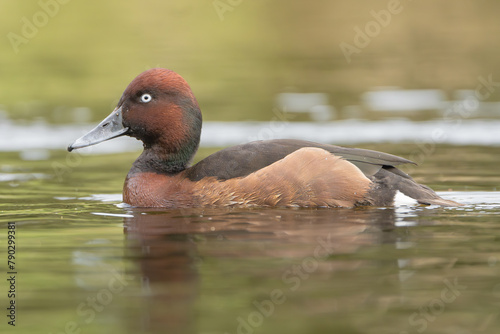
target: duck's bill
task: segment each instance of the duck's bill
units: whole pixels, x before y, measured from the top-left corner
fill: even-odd
[[[123,126],[122,121],[122,112],[121,108],[117,108],[97,126],[89,132],[83,136],[79,138],[72,144],[67,147],[68,151],[71,152],[72,150],[94,145],[107,140],[121,136],[127,134],[128,128]]]

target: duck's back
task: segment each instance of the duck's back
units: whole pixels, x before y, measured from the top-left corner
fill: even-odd
[[[190,168],[186,174],[190,180],[197,181],[207,177],[214,177],[220,180],[224,180],[246,176],[284,158],[285,157],[301,148],[310,147],[320,148],[325,150],[352,163],[356,166],[367,176],[373,176],[384,166],[395,166],[414,162],[391,154],[369,150],[354,148],[348,148],[300,140],[284,139],[276,140],[256,141],[245,144],[230,147],[219,151],[202,160]]]
[[[221,181],[244,177],[261,170],[281,160],[300,149],[307,147],[319,148],[331,153],[335,156],[340,157],[357,167],[372,183],[371,189],[366,199],[370,204],[380,206],[392,205],[396,191],[400,191],[404,194],[415,199],[420,203],[457,206],[458,203],[442,199],[431,189],[417,183],[409,176],[395,167],[402,164],[414,163],[409,160],[390,154],[370,150],[354,148],[347,148],[299,140],[284,139],[278,140],[257,141],[224,149],[213,154],[184,171],[186,176],[190,181],[199,181],[205,178],[212,177]]]

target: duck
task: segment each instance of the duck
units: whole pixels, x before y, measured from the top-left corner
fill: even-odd
[[[415,163],[402,157],[366,149],[350,148],[293,139],[280,139],[255,141],[223,149],[205,158],[193,165],[192,161],[199,147],[202,125],[202,114],[198,103],[188,83],[177,72],[162,68],[152,68],[138,75],[126,88],[112,113],[93,129],[68,146],[68,152],[122,136],[130,136],[143,142],[143,151],[133,164],[125,179],[123,190],[123,202],[133,207],[170,208],[215,207],[280,207],[323,208],[371,206],[385,207],[394,205],[395,195],[400,192],[423,205],[458,206],[462,204],[441,198],[430,188],[417,182],[397,167],[401,165]]]

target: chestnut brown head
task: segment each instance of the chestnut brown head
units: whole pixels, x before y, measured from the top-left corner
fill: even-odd
[[[188,83],[179,75],[171,70],[160,68],[155,68],[146,71],[137,76],[128,86],[125,90],[113,112],[95,128],[68,147],[69,151],[99,143],[123,135],[134,137],[142,141],[146,150],[151,149],[160,155],[173,155],[175,160],[190,160],[196,151],[200,140],[202,120],[201,111]]]
[[[158,145],[172,153],[186,146],[198,145],[201,132],[202,116],[197,102],[187,82],[178,74],[170,70],[159,68],[155,68],[142,73],[133,80],[125,90],[117,106],[122,110],[123,126],[129,129],[127,134],[142,141],[146,147]]]

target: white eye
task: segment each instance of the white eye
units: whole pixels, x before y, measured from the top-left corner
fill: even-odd
[[[147,103],[151,101],[152,100],[152,96],[150,94],[146,93],[144,94],[140,97],[140,101],[144,103]]]

